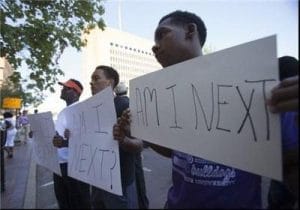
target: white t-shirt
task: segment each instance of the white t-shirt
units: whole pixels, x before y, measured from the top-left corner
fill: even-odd
[[[6,118],[5,120],[11,123],[12,127],[11,127],[7,129],[7,133],[5,145],[7,147],[12,147],[14,146],[14,142],[17,131],[15,127],[15,120],[14,122],[13,118]]]
[[[64,113],[64,108],[58,115],[57,119],[55,123],[55,129],[59,134],[60,136],[64,137],[64,132],[67,127],[67,123],[65,114]],[[58,157],[59,159],[59,163],[64,163],[68,162],[68,147],[64,147],[60,148],[57,148]]]

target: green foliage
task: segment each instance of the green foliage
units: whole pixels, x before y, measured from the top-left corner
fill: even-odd
[[[100,0],[7,0],[1,0],[1,14],[0,18],[1,30],[0,44],[1,50],[1,57],[5,56],[14,69],[16,69],[10,80],[15,84],[20,84],[22,78],[18,70],[24,61],[27,65],[29,78],[28,88],[35,87],[40,92],[48,89],[54,93],[53,85],[57,82],[57,77],[64,74],[58,64],[59,59],[67,46],[71,46],[79,50],[85,45],[86,40],[82,40],[82,32],[89,33],[89,30],[97,26],[102,29],[105,25],[101,16],[104,14],[104,9]]]

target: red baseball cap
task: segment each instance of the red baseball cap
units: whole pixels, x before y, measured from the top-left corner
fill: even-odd
[[[59,82],[57,83],[63,86],[67,86],[66,87],[72,88],[80,95],[81,95],[83,88],[83,87],[79,81],[72,79],[67,80],[69,81],[63,82]]]

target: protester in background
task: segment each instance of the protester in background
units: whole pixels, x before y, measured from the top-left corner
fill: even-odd
[[[141,153],[137,153],[135,157],[135,168],[136,186],[138,198],[138,204],[140,209],[148,209],[149,207],[149,201],[147,197],[145,181],[143,168],[142,163],[142,155]],[[127,97],[127,93],[128,89],[124,83],[122,82],[121,82],[116,86],[115,91],[116,95],[115,102],[117,105],[117,101],[120,100],[127,100],[129,105],[129,98]]]
[[[299,128],[297,121],[298,115],[298,111],[289,111],[281,113],[281,122],[283,158],[283,174],[284,180],[281,182],[275,180],[271,180],[270,188],[268,195],[268,209],[289,209],[298,208],[299,184],[298,180],[299,174],[299,140],[298,136]],[[280,71],[279,73],[281,81],[288,78],[298,75],[299,62],[295,58],[287,56],[279,58],[279,67]]]
[[[62,177],[54,173],[53,175],[54,185],[54,189],[55,193],[58,203],[60,209],[90,209],[90,194],[89,185],[85,183],[68,176],[68,146],[69,132],[67,128],[66,120],[61,112],[58,116],[56,126],[57,133],[53,139],[53,145],[57,148]],[[71,79],[66,82],[59,82],[59,84],[63,86],[60,98],[65,101],[67,106],[77,102],[78,101],[83,90],[83,87],[80,82],[74,79]]]
[[[33,137],[33,131],[31,129],[28,135],[30,139],[31,138]],[[38,113],[38,109],[34,109],[34,114],[37,114]]]
[[[119,141],[120,164],[121,172],[121,180],[122,186],[123,196],[119,196],[98,188],[92,186],[92,207],[95,209],[137,209],[138,205],[137,194],[135,180],[135,156],[141,152],[142,148],[142,141],[137,139],[131,139],[127,136],[126,140]],[[101,91],[107,87],[111,86],[112,90],[116,87],[119,82],[119,75],[117,71],[111,67],[100,65],[102,66],[97,66],[91,77],[91,83],[90,81],[92,95],[94,95]],[[129,107],[129,103],[128,98],[124,97],[115,97],[114,101],[117,115],[119,118],[124,110]]]
[[[12,158],[13,156],[14,142],[17,131],[15,127],[15,122],[13,119],[13,114],[9,112],[5,112],[3,115],[4,119],[6,134],[6,139],[5,143],[4,148],[7,152],[8,154],[7,158]]]
[[[21,142],[24,144],[26,144],[28,140],[30,128],[30,126],[27,114],[28,114],[28,111],[27,110],[23,110],[21,117],[20,115],[18,119],[18,124],[20,127],[20,135],[19,137],[21,138]]]

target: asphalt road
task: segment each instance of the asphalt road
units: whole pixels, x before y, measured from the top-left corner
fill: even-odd
[[[171,160],[159,155],[151,149],[145,148],[142,154],[143,162],[143,166],[146,184],[147,194],[149,201],[149,209],[163,209],[166,199],[168,190],[171,185]],[[53,185],[52,172],[45,168],[37,165],[37,187],[36,191],[37,195],[36,204],[36,208],[41,209],[56,209],[58,208],[56,200],[54,193]],[[266,205],[266,197],[269,184],[269,179],[263,177],[262,186],[262,198],[264,208]]]
[[[147,148],[142,152],[143,156],[144,172],[148,197],[149,201],[149,208],[163,208],[165,201],[166,201],[167,191],[171,184],[171,160],[163,157],[154,152],[153,150]],[[45,168],[41,166],[37,165],[37,174],[36,181],[37,185],[36,194],[37,197],[36,202],[36,208],[41,209],[58,209],[53,187],[53,178],[52,172]]]

